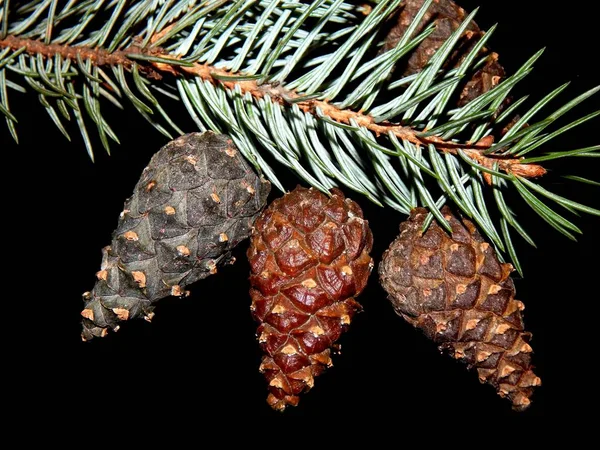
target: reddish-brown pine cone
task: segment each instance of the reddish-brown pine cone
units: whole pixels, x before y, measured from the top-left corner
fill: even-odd
[[[419,328],[431,339],[440,345],[440,349],[477,370],[481,382],[486,382],[494,386],[500,396],[508,398],[516,410],[523,410],[529,406],[533,388],[541,384],[541,380],[532,372],[530,339],[532,335],[525,331],[522,317],[523,303],[515,299],[515,286],[509,275],[512,270],[511,264],[500,264],[492,246],[486,243],[470,221],[463,219],[462,224],[451,212],[448,207],[441,211],[452,227],[451,237],[434,221],[423,235],[422,228],[428,211],[422,208],[414,209],[409,219],[401,224],[399,236],[384,253],[379,269],[380,281],[397,313],[414,326]]]
[[[354,298],[364,289],[374,263],[369,255],[372,248],[372,234],[359,206],[354,201],[345,198],[339,190],[333,190],[330,197],[314,189],[298,188],[273,201],[256,221],[247,254],[251,268],[251,310],[254,318],[260,323],[256,334],[264,354],[260,369],[267,379],[269,392],[267,402],[272,408],[282,411],[289,405],[296,406],[301,393],[307,391],[313,386],[314,378],[331,365],[331,352],[343,332],[347,330],[353,315],[362,308]]]

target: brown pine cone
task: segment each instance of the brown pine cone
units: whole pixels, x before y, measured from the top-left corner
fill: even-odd
[[[508,398],[516,410],[525,410],[529,405],[534,386],[540,386],[541,380],[532,372],[530,339],[532,335],[525,331],[522,317],[523,303],[515,299],[515,286],[509,275],[513,269],[510,264],[501,264],[491,246],[486,243],[470,221],[463,219],[462,223],[453,215],[447,206],[441,210],[453,229],[451,238],[435,221],[423,235],[422,228],[428,212],[425,208],[414,209],[409,219],[401,224],[399,236],[385,252],[379,267],[380,281],[397,313],[414,326],[419,328],[445,352],[477,369],[480,381],[494,386],[500,396]]]
[[[405,66],[399,69],[401,76],[407,76],[421,71],[427,64],[433,55],[459,27],[468,14],[465,10],[451,0],[435,0],[432,4],[415,31],[415,35],[421,32],[433,21],[436,26],[435,30],[425,39],[420,43],[412,53]],[[497,61],[498,55],[485,48],[480,51],[480,57],[489,55],[487,63],[472,75],[465,85],[458,101],[458,106],[462,106],[490,90],[500,82],[505,76],[504,68]],[[392,27],[386,37],[382,51],[386,51],[395,47],[404,35],[422,6],[425,0],[407,0],[398,18],[396,25]],[[451,67],[457,67],[479,40],[483,37],[484,33],[473,20],[468,26],[462,39],[446,64]]]
[[[257,331],[258,340],[264,353],[260,370],[265,375],[270,391],[267,401],[272,408],[282,411],[289,405],[296,406],[301,393],[307,391],[313,386],[314,378],[331,365],[331,350],[342,333],[347,330],[353,315],[362,308],[355,298],[364,288],[373,266],[369,253],[372,247],[372,234],[359,206],[336,189],[330,197],[314,189],[299,187],[272,202],[256,221],[247,255],[251,266],[251,313],[260,324]]]

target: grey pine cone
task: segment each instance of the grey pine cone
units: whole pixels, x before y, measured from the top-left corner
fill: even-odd
[[[137,184],[131,197],[126,201],[110,246],[104,248],[101,269],[96,275],[97,280],[93,290],[83,295],[85,305],[82,312],[83,340],[105,336],[109,329],[118,330],[120,321],[141,317],[151,321],[155,302],[170,295],[181,296],[187,294],[185,286],[216,272],[218,266],[232,262],[231,251],[236,245],[249,236],[255,219],[265,205],[271,184],[258,176],[236,148],[228,136],[207,132],[187,134],[168,143],[153,156]]]

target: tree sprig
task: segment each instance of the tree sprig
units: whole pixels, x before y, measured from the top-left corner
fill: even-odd
[[[600,146],[535,155],[552,139],[600,115],[598,110],[553,130],[549,129],[566,113],[599,91],[600,86],[571,99],[542,119],[535,121],[568,87],[562,85],[532,105],[497,144],[490,140],[490,130],[507,120],[529,101],[525,96],[499,114],[498,110],[515,86],[528,77],[542,50],[531,57],[518,71],[481,96],[457,109],[449,102],[463,80],[486,62],[477,55],[492,36],[495,26],[472,48],[457,68],[444,66],[476,12],[472,12],[436,53],[422,72],[397,79],[390,74],[433,30],[432,25],[415,34],[418,22],[433,2],[427,0],[395,48],[383,53],[375,51],[385,43],[382,26],[402,5],[400,0],[378,0],[370,11],[343,0],[318,0],[302,3],[283,0],[223,1],[172,0],[84,1],[35,0],[0,2],[0,112],[14,141],[18,141],[18,119],[11,111],[9,99],[15,93],[34,92],[53,123],[70,140],[65,122],[75,121],[91,159],[95,158],[89,133],[94,129],[107,153],[118,138],[102,108],[106,100],[120,108],[132,107],[167,138],[185,132],[165,105],[166,98],[179,100],[198,129],[228,133],[245,157],[280,189],[285,189],[278,175],[283,168],[294,171],[303,181],[324,191],[341,184],[377,203],[407,213],[417,205],[426,205],[443,226],[438,208],[451,201],[467,216],[474,220],[500,251],[505,251],[521,272],[510,230],[514,231],[533,246],[534,242],[505,202],[505,191],[513,188],[531,208],[555,229],[572,239],[580,229],[544,202],[555,204],[566,210],[598,215],[597,210],[549,192],[536,178],[546,172],[537,164],[562,157],[599,157]],[[570,175],[568,179],[598,186],[596,181]],[[492,189],[494,202],[486,203],[485,191]],[[500,214],[488,210],[493,204]]]

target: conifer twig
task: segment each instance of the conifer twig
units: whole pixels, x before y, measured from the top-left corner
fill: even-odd
[[[10,48],[14,50],[25,48],[25,52],[32,55],[41,55],[48,59],[58,54],[65,59],[76,60],[78,56],[91,61],[95,66],[118,65],[130,70],[135,62],[133,55],[149,57],[139,67],[149,78],[160,79],[166,73],[176,76],[193,76],[232,90],[238,85],[243,94],[249,93],[258,100],[267,94],[275,101],[281,104],[296,103],[303,112],[317,115],[317,110],[338,123],[350,125],[352,120],[357,124],[373,132],[378,136],[393,133],[396,137],[418,145],[434,144],[438,150],[455,154],[460,149],[475,162],[491,170],[497,161],[500,170],[527,178],[536,178],[544,175],[546,171],[541,165],[521,162],[521,158],[511,158],[496,154],[487,155],[483,153],[492,146],[493,140],[489,135],[477,142],[464,144],[448,141],[436,136],[421,136],[422,132],[409,127],[384,121],[377,124],[371,115],[349,109],[342,109],[326,100],[311,99],[294,101],[303,98],[301,94],[276,84],[261,83],[255,79],[245,79],[244,74],[230,72],[207,64],[195,63],[182,65],[162,61],[173,60],[173,55],[164,53],[160,47],[144,48],[134,44],[120,51],[109,52],[105,49],[53,44],[47,44],[37,40],[24,39],[9,35],[0,41],[0,48]]]
[[[508,76],[488,46],[496,25],[483,32],[474,21],[477,10],[468,13],[449,0],[376,0],[369,9],[344,0],[314,0],[302,3],[292,0],[202,0],[85,2],[34,0],[0,3],[0,113],[13,139],[18,143],[17,118],[10,105],[13,92],[35,94],[57,129],[70,140],[68,121],[76,126],[91,160],[94,156],[90,125],[107,152],[119,139],[104,108],[130,106],[166,138],[184,134],[168,102],[173,100],[186,111],[198,130],[228,134],[247,160],[279,190],[286,191],[278,172],[290,170],[309,185],[325,192],[342,185],[380,205],[408,214],[419,205],[430,209],[425,227],[435,218],[445,226],[438,209],[450,201],[479,226],[501,254],[507,254],[521,273],[508,227],[532,244],[522,222],[509,207],[504,195],[510,188],[518,193],[528,206],[551,226],[572,240],[579,228],[545,203],[600,216],[600,211],[556,195],[533,180],[545,174],[546,161],[567,157],[599,157],[597,146],[539,154],[540,148],[556,137],[600,115],[600,110],[560,125],[559,119],[600,91],[599,85],[556,107],[549,106],[568,86],[562,85],[531,105],[525,96],[512,102],[512,90],[531,73],[543,50],[537,52]],[[484,189],[491,186],[495,202],[485,201]],[[502,215],[500,222],[489,210],[490,206]]]

